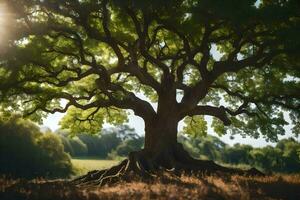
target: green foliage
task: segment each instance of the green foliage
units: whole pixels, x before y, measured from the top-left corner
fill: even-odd
[[[73,139],[69,140],[71,147],[73,151],[69,153],[71,154],[69,155],[76,156],[87,156],[88,154],[88,148],[86,144],[82,142],[83,141],[79,139],[81,138],[76,137],[74,138]],[[66,149],[68,148],[64,148],[67,153]]]
[[[127,114],[126,112],[119,109],[114,108],[110,109],[98,109],[98,108],[83,110],[73,107],[69,109],[67,113],[60,122],[61,127],[64,129],[68,129],[71,133],[79,133],[84,132],[88,130],[89,133],[94,134],[98,133],[101,129],[103,124],[105,121],[111,124],[121,124],[127,122]]]
[[[46,133],[41,136],[37,139],[37,144],[40,150],[39,155],[40,153],[40,157],[39,162],[43,164],[38,166],[44,169],[41,170],[45,171],[47,176],[52,177],[62,177],[70,175],[72,167],[70,160],[70,158],[68,154],[64,152],[64,147],[59,137],[56,135],[52,133]]]
[[[215,133],[217,133],[220,137],[220,135],[224,135],[226,132],[226,130],[224,124],[219,119],[215,118],[213,118],[212,125],[211,125]]]
[[[117,156],[121,157],[125,157],[129,155],[130,152],[132,152],[136,151],[141,150],[144,144],[144,137],[143,137],[137,136],[139,137],[127,139],[123,141],[122,142],[122,143],[117,146],[114,150],[112,150],[109,156],[111,158],[117,157]]]
[[[264,147],[260,148],[255,148],[249,145],[235,144],[234,146],[230,146],[224,143],[218,138],[214,136],[208,135],[204,137],[191,138],[183,135],[179,135],[178,141],[182,143],[187,151],[195,158],[208,159],[223,164],[227,164],[237,166],[243,165],[256,167],[266,172],[294,173],[300,173],[300,143],[292,138],[287,139],[283,139],[278,142],[275,147],[269,146]]]
[[[123,157],[128,155],[130,151],[138,150],[142,148],[144,141],[144,137],[139,136],[135,131],[127,125],[123,125],[112,128],[104,129],[96,134],[71,133],[67,131],[58,130],[57,133],[62,139],[65,151],[74,157],[89,157],[108,158],[114,159],[117,157]],[[75,138],[71,136],[76,135]]]
[[[224,152],[223,153],[223,159],[222,157],[223,162],[237,165],[238,164],[247,164],[251,163],[251,157],[249,154],[249,153],[253,148],[252,146],[246,145],[235,144],[233,147],[226,147]],[[259,161],[258,161],[259,163],[261,162]]]
[[[180,143],[181,141],[187,149],[194,157],[199,157],[203,159],[216,160],[220,161],[223,157],[223,151],[225,148],[226,144],[221,141],[221,140],[214,136],[208,135],[204,137],[199,137],[195,138],[185,137],[181,135],[178,139]]]
[[[193,137],[202,136],[202,137],[207,135],[207,123],[203,116],[196,116],[192,117],[186,117],[184,120],[185,126],[183,127],[183,131],[184,133],[188,133]]]
[[[67,112],[61,123],[62,127],[74,132],[97,134],[103,123],[121,124],[127,121],[127,112],[122,110],[133,110],[136,115],[148,120],[157,115],[149,101],[158,103],[175,102],[179,92],[183,97],[181,101],[171,107],[181,121],[183,118],[186,124],[184,131],[194,136],[207,134],[207,124],[202,116],[207,115],[217,118],[212,125],[218,134],[236,134],[247,135],[257,138],[261,136],[271,141],[278,141],[278,135],[284,134],[284,126],[288,124],[285,114],[289,114],[292,121],[294,134],[299,134],[300,99],[299,94],[300,87],[299,34],[300,21],[298,0],[264,0],[259,1],[251,0],[174,0],[154,1],[126,0],[91,1],[55,0],[48,1],[26,0],[3,0],[14,19],[10,37],[5,49],[0,49],[0,112],[8,115],[15,112],[29,115],[31,119],[41,123],[46,113]],[[140,99],[138,93],[147,96],[146,101]]]
[[[37,126],[28,120],[24,120],[17,116],[13,116],[12,118],[3,120],[2,118],[0,122],[0,172],[14,176],[28,177],[29,178],[42,176],[51,177],[65,177],[70,175],[72,171],[72,167],[70,157],[64,152],[62,143],[58,136],[51,133],[42,134]]]
[[[75,154],[73,147],[69,139],[69,138],[62,136],[59,135],[61,140],[64,147],[64,151],[67,153],[68,153],[72,156],[76,155]]]

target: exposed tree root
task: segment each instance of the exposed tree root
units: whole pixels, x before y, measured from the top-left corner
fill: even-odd
[[[253,167],[249,170],[244,170],[224,167],[216,164],[212,161],[197,160],[191,157],[183,148],[181,144],[176,144],[175,147],[164,149],[155,153],[149,153],[144,150],[137,152],[132,152],[127,159],[123,160],[121,163],[106,170],[98,170],[92,171],[87,174],[77,178],[71,182],[77,185],[97,185],[101,186],[107,184],[112,184],[121,180],[130,181],[137,177],[145,181],[148,180],[152,180],[167,173],[174,175],[179,175],[183,173],[196,175],[205,174],[232,174],[254,176],[264,176],[264,174]]]

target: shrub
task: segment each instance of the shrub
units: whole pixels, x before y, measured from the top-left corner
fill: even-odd
[[[128,139],[122,142],[115,150],[118,156],[124,157],[129,155],[130,152],[136,151],[140,150],[143,146],[144,142],[144,137],[139,137],[141,138],[133,139]]]
[[[72,167],[70,157],[63,150],[63,145],[59,137],[51,133],[47,133],[45,134],[41,133],[39,127],[27,120],[22,119],[18,116],[14,116],[9,119],[0,119],[0,173],[4,174],[8,174],[13,176],[30,178],[43,176],[46,177],[64,177],[70,175],[72,171]]]
[[[64,136],[60,136],[62,135],[59,136],[61,140],[64,147],[64,151],[70,155],[73,156],[75,156],[74,150],[71,144],[70,139]]]
[[[62,177],[67,175],[70,173],[71,165],[71,161],[70,156],[66,153],[64,151],[64,147],[59,137],[59,136],[56,135],[52,133],[46,133],[39,137],[37,143],[40,149],[40,163],[43,167],[41,172],[39,173],[43,174],[47,173],[47,175],[51,177],[56,176]]]
[[[69,140],[71,146],[73,150],[73,156],[80,156],[78,157],[87,156],[88,154],[88,149],[86,144],[82,142],[82,140],[77,137],[74,137]]]

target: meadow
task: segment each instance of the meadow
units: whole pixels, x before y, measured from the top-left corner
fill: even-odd
[[[38,200],[74,200],[72,199],[85,200],[116,199],[264,199],[268,200],[275,199],[288,199],[295,200],[300,199],[300,174],[290,175],[282,175],[276,174],[271,176],[261,177],[250,177],[225,175],[221,176],[214,175],[208,176],[204,175],[200,176],[174,176],[170,174],[166,174],[153,181],[147,183],[136,179],[131,182],[125,182],[121,181],[116,184],[102,187],[92,186],[76,186],[72,185],[67,181],[63,179],[54,180],[36,179],[31,180],[13,179],[2,177],[0,180],[0,200],[19,200],[23,199]],[[76,167],[78,175],[84,174],[88,171],[95,169],[101,169],[109,167],[119,162],[112,160],[82,159],[76,158],[71,161]]]
[[[120,161],[114,160],[103,160],[92,157],[84,158],[84,157],[82,158],[73,158],[71,161],[75,169],[75,176],[78,176],[83,175],[90,171],[97,169],[101,170],[102,169],[108,168],[112,166],[117,164]]]

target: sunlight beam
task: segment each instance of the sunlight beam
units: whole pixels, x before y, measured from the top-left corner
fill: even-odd
[[[5,7],[6,8],[5,4],[1,3],[0,4],[0,42],[1,42],[5,34],[5,27],[6,25],[5,21],[6,15],[6,11]]]
[[[10,36],[11,29],[12,23],[12,15],[9,11],[8,6],[4,3],[1,2],[0,5],[0,53],[3,51],[8,43],[8,40]]]

